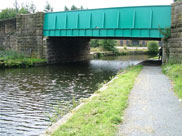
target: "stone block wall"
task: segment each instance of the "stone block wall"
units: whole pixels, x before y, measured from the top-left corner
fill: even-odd
[[[24,54],[29,57],[42,58],[48,58],[48,63],[52,64],[54,63],[80,61],[89,59],[90,55],[89,56],[90,51],[89,44],[90,39],[86,38],[74,38],[52,37],[43,37],[43,32],[44,14],[43,12],[39,12],[35,14],[19,15],[17,15],[16,18],[4,20],[0,21],[0,48],[7,49],[12,49]]]
[[[69,38],[53,37],[49,37],[47,40],[47,49],[48,63],[50,64],[57,63],[70,62],[79,61],[88,60],[90,56],[90,50],[89,43],[90,39],[88,38]]]
[[[44,13],[42,12],[37,12],[39,13],[22,15],[17,15],[16,18],[11,19],[3,20],[0,21],[0,49],[10,49],[15,50],[24,54],[29,57],[41,58],[45,58],[46,56],[45,50],[46,52],[46,46],[43,41],[43,34],[42,36],[43,29]]]
[[[16,16],[16,35],[17,39],[18,51],[23,53],[27,55],[27,56],[41,58],[45,58],[45,51],[43,43],[43,28],[44,14],[43,12],[39,12],[35,14],[19,15]]]
[[[16,18],[11,18],[13,19],[0,20],[0,49],[12,49],[16,50],[17,49],[16,38]]]
[[[164,44],[167,44],[163,47],[167,47],[164,50],[164,62],[166,62],[168,61],[172,63],[182,63],[182,2],[176,2],[172,4],[172,12],[171,29],[171,34],[170,38],[169,38],[167,43]]]

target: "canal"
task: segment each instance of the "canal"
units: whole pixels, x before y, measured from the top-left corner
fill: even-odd
[[[145,55],[138,55],[134,56],[105,57],[101,59],[96,59],[85,62],[76,63],[60,65],[55,65],[41,67],[37,67],[24,69],[14,69],[0,70],[0,136],[29,136],[38,135],[45,131],[50,124],[50,117],[59,109],[62,114],[68,112],[70,108],[74,103],[74,101],[78,101],[83,98],[88,98],[97,88],[99,83],[103,82],[105,80],[109,80],[113,76],[121,69],[123,69],[130,65],[134,65],[140,62],[149,58],[149,56]]]

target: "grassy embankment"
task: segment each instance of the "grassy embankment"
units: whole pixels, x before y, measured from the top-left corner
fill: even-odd
[[[182,98],[182,64],[167,64],[163,66],[162,67],[163,71],[166,75],[170,76],[169,77],[172,81],[174,85],[174,90],[179,97],[180,98]]]
[[[109,83],[107,88],[103,91],[98,91],[96,92],[97,96],[93,97],[92,99],[88,99],[88,100],[85,105],[84,105],[77,111],[74,114],[68,121],[57,129],[52,135],[53,136],[107,136],[114,136],[117,130],[117,125],[122,122],[122,118],[124,109],[128,106],[127,105],[128,96],[134,84],[135,79],[141,70],[143,66],[135,66],[129,68],[123,72],[117,75],[117,77],[112,81],[114,82]]]
[[[40,64],[46,63],[46,60],[45,59],[31,58],[26,57],[22,54],[20,54],[14,51],[6,51],[2,50],[4,51],[0,51],[0,68],[9,68],[13,67],[14,68],[29,67]]]

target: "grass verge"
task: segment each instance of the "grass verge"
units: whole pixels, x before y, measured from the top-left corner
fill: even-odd
[[[106,54],[103,56],[112,55],[126,55],[141,54],[151,54],[147,51],[149,50],[143,49],[117,49],[117,52],[107,51],[105,50],[101,47],[97,47],[93,48],[92,46],[91,51],[91,52],[96,53],[101,53]]]
[[[169,77],[172,81],[174,84],[174,90],[180,99],[181,97],[182,99],[182,64],[167,64],[163,66],[162,67],[163,73],[169,76]]]
[[[75,113],[68,121],[57,129],[52,135],[53,136],[114,136],[116,132],[118,123],[121,123],[124,109],[127,107],[127,102],[129,93],[132,88],[134,84],[135,79],[141,70],[143,66],[136,66],[126,69],[121,75],[121,73],[116,76],[118,77],[112,81],[114,82],[109,83],[107,89],[103,91],[97,91],[98,95],[94,97],[90,100],[82,107],[77,111]]]

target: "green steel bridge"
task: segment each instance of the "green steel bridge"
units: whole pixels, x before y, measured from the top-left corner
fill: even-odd
[[[110,8],[82,10],[75,11],[55,12],[46,13],[44,18],[44,22],[43,35],[51,37],[79,37],[100,38],[124,38],[124,39],[128,38],[151,39],[161,39],[162,37],[159,31],[159,27],[163,29],[171,27],[171,6],[141,6],[137,7],[124,7]]]

